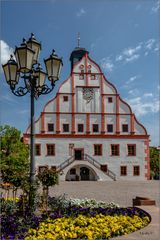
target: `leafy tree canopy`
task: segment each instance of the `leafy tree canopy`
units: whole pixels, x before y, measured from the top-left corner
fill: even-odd
[[[29,153],[28,146],[24,144],[21,140],[20,131],[15,128],[8,125],[4,125],[6,126],[0,126],[0,127],[1,149],[0,154],[1,159],[0,166],[2,174],[2,178],[4,182],[9,182],[13,184],[13,185],[17,187],[21,185],[22,178],[26,177],[28,173],[29,169]]]
[[[155,147],[150,147],[150,168],[154,178],[158,179],[160,168],[160,163],[159,165],[160,161],[159,163],[160,155],[160,151]]]

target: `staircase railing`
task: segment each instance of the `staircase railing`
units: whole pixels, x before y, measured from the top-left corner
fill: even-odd
[[[94,158],[87,154],[84,154],[85,158],[84,159],[86,160],[96,167],[102,171],[101,166],[101,164],[96,160]],[[103,170],[103,172],[115,181],[116,179],[116,174],[111,171],[112,170],[107,169],[107,170],[105,173]]]
[[[57,165],[57,170],[60,171],[62,170],[69,165],[75,160],[74,157],[75,156],[72,156],[70,157],[59,165],[58,167]]]
[[[100,163],[89,155],[88,154],[84,154],[85,158],[84,159],[88,161],[98,168],[101,169],[101,167]]]

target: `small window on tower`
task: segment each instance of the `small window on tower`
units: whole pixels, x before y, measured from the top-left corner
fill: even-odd
[[[53,132],[54,130],[54,124],[52,123],[48,123],[48,132]]]
[[[99,125],[97,124],[93,124],[93,132],[99,132]]]
[[[63,96],[63,101],[66,102],[68,101],[68,96]]]
[[[83,132],[84,130],[84,125],[82,124],[78,124],[78,132]]]
[[[69,132],[69,124],[63,124],[63,132]]]
[[[122,124],[122,132],[128,132],[128,124]]]
[[[112,97],[108,97],[108,103],[112,103],[113,101]]]
[[[113,124],[107,124],[107,132],[113,132]]]
[[[91,80],[95,80],[96,79],[96,75],[95,74],[91,74]]]

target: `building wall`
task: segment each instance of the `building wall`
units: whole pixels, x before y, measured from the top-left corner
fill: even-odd
[[[143,125],[138,122],[132,110],[128,104],[120,98],[116,88],[106,79],[99,66],[86,54],[78,63],[76,63],[71,74],[66,81],[63,82],[58,91],[55,98],[51,99],[45,106],[43,111],[35,124],[36,138],[36,144],[41,144],[41,155],[36,157],[36,166],[44,165],[53,166],[57,166],[75,153],[69,148],[69,144],[74,144],[74,148],[84,148],[84,152],[96,159],[101,164],[107,164],[109,169],[115,173],[118,179],[129,179],[133,180],[149,178],[149,156],[148,152],[149,144],[149,137],[146,130]],[[50,157],[46,155],[46,144],[51,144],[55,144],[55,156]],[[136,156],[129,157],[127,154],[127,144],[136,144]],[[120,155],[113,157],[110,150],[112,144],[119,144],[120,148]],[[102,156],[94,156],[94,144],[102,144],[103,152]],[[120,166],[127,166],[127,176],[120,176]],[[140,176],[133,176],[133,166],[140,166]],[[30,126],[24,135],[24,141],[27,142],[29,141]],[[84,124],[83,132],[79,133],[77,128],[78,124]],[[113,124],[113,132],[107,132],[107,124]],[[69,124],[69,131],[64,133],[63,130],[63,124]],[[54,124],[54,131],[48,131],[48,124],[50,123]],[[98,132],[93,132],[93,124],[98,124],[99,127]],[[123,124],[128,125],[128,131],[123,131],[122,126]]]

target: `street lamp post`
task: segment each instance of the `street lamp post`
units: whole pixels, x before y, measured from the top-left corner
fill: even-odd
[[[34,123],[34,99],[36,99],[41,95],[45,95],[49,93],[53,90],[55,86],[55,82],[59,79],[60,74],[63,63],[61,58],[56,55],[54,49],[49,58],[45,59],[44,60],[46,68],[46,72],[43,71],[38,59],[41,48],[41,44],[35,38],[33,32],[27,42],[24,38],[20,47],[16,47],[14,53],[15,59],[12,54],[10,59],[7,63],[3,65],[3,68],[6,80],[9,85],[12,92],[15,96],[21,97],[29,93],[30,93],[31,106],[30,107],[31,112],[30,113],[30,173],[30,180],[31,186],[34,182],[35,176],[35,151],[34,140],[35,136]],[[19,86],[19,82],[20,78],[23,79],[23,86]],[[46,84],[45,80],[47,76],[50,84]]]

